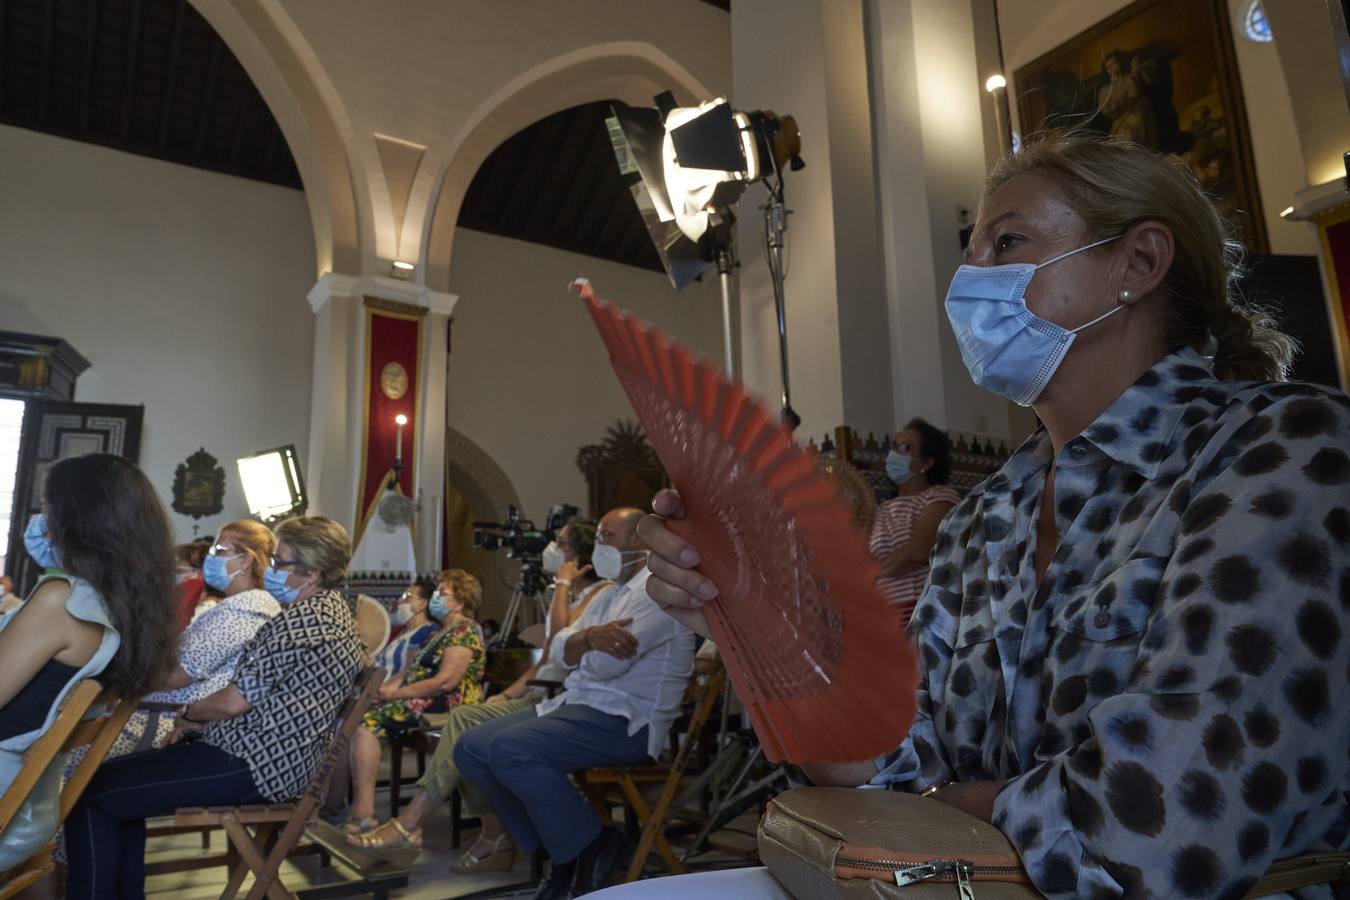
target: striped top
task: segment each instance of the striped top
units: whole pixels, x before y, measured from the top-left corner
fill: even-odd
[[[883,562],[909,540],[915,524],[927,507],[933,503],[957,504],[961,498],[956,490],[946,485],[933,485],[917,494],[897,497],[882,504],[878,509],[870,536],[869,549],[874,558]],[[900,612],[903,625],[907,625],[929,572],[927,563],[922,567],[901,577],[878,579],[877,585],[886,600]]]

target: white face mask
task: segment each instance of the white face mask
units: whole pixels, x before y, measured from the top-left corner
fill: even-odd
[[[557,574],[560,570],[565,561],[565,555],[555,540],[542,551],[542,567],[545,572],[549,574]]]
[[[648,552],[644,550],[623,551],[608,544],[596,543],[591,558],[591,563],[596,574],[602,578],[612,580],[618,579],[621,575],[626,561],[634,557],[646,558]]]
[[[403,625],[409,622],[413,615],[411,604],[406,602],[399,602],[396,607],[392,618],[396,624]]]

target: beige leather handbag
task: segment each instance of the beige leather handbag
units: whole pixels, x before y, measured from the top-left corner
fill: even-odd
[[[1026,900],[1042,896],[1032,888],[1015,849],[1000,830],[941,802],[901,792],[839,788],[804,788],[787,791],[771,801],[757,831],[761,860],[784,888],[802,900],[837,898],[901,898],[905,900]],[[1336,882],[1350,893],[1350,852],[1329,852],[1277,860],[1247,896],[1259,897],[1320,883]]]
[[[1029,900],[1042,896],[1031,887],[1016,850],[1000,830],[941,802],[899,792],[842,788],[803,788],[788,791],[771,801],[757,831],[761,859],[778,881],[797,898],[904,898],[910,900],[953,898],[988,900]]]

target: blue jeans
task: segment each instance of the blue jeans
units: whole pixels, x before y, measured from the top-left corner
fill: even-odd
[[[566,704],[542,717],[532,708],[479,725],[461,736],[453,756],[462,776],[481,792],[511,833],[519,849],[530,854],[543,845],[554,863],[569,863],[598,836],[603,825],[567,775],[589,767],[649,764],[647,727],[629,737],[627,720],[580,704]]]
[[[136,900],[145,896],[145,820],[187,806],[221,806],[266,803],[258,792],[246,762],[224,751],[196,740],[109,760],[101,766],[65,823],[68,867],[67,900],[91,898],[114,900]]]

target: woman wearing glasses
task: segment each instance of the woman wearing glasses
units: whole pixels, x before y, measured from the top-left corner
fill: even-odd
[[[282,607],[281,613],[263,625],[245,649],[230,682],[209,696],[185,706],[165,748],[112,760],[100,769],[66,823],[69,864],[67,898],[135,898],[144,896],[145,819],[183,807],[289,802],[301,794],[317,770],[334,723],[362,665],[363,651],[350,607],[336,589],[344,579],[351,545],[346,530],[330,519],[311,517],[288,520],[276,528],[277,544],[269,566],[263,572],[263,585]]]
[[[389,642],[376,658],[376,664],[390,673],[400,673],[440,628],[440,624],[429,615],[429,605],[436,586],[428,579],[412,583],[399,599],[393,617],[393,624],[403,629]]]
[[[218,603],[201,613],[184,632],[179,644],[179,663],[160,686],[159,692],[145,696],[142,711],[133,716],[110,756],[161,745],[173,727],[174,715],[181,706],[200,700],[229,685],[244,648],[263,626],[282,611],[275,598],[262,588],[263,575],[276,547],[276,537],[266,526],[251,520],[236,520],[222,527],[202,562],[204,583],[224,596]]]

